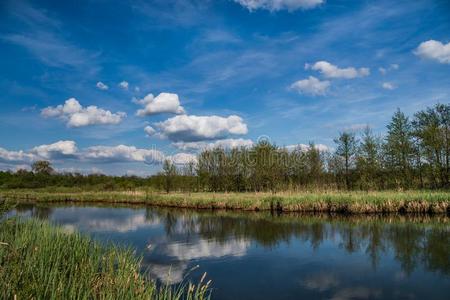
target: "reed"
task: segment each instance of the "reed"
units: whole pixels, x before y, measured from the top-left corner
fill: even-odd
[[[156,283],[141,273],[141,260],[135,256],[134,252],[130,249],[119,248],[112,245],[106,246],[102,245],[88,237],[75,233],[66,231],[61,227],[56,227],[46,222],[34,219],[25,221],[15,218],[3,220],[0,226],[0,299],[168,299],[210,299],[209,283],[200,282],[195,285],[187,282],[176,287],[165,286],[157,287]]]
[[[165,207],[173,207],[203,209],[263,210],[273,210],[291,212],[381,213],[448,213],[450,208],[450,191],[428,191],[424,190],[400,191],[348,192],[331,191],[319,192],[285,192],[273,194],[269,193],[171,193],[167,194],[154,192],[149,192],[145,190],[125,191],[74,191],[66,189],[52,192],[45,190],[6,190],[0,191],[0,197],[21,202],[78,202],[124,204],[141,204]]]

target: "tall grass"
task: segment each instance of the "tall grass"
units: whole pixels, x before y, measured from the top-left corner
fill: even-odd
[[[275,194],[267,193],[172,193],[168,194],[149,192],[144,190],[107,192],[101,191],[87,191],[89,192],[67,190],[54,192],[35,190],[5,190],[0,192],[0,196],[18,201],[31,202],[85,202],[135,204],[141,204],[158,206],[205,209],[269,210],[274,210],[292,212],[335,212],[358,213],[389,212],[434,213],[448,213],[450,208],[450,191],[390,191],[368,192],[293,192],[284,192]]]
[[[46,222],[33,219],[25,221],[15,218],[3,220],[0,224],[0,299],[7,299],[168,299],[206,299],[210,297],[209,282],[196,285],[187,282],[176,288],[165,286],[157,288],[155,282],[147,279],[140,271],[140,261],[130,249],[124,249],[113,246],[103,246],[88,237],[66,231],[62,228],[53,226]]]

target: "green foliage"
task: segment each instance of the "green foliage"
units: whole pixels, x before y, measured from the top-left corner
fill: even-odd
[[[381,140],[374,136],[370,128],[366,127],[364,130],[358,150],[356,162],[356,169],[358,170],[359,182],[361,189],[366,190],[375,189],[382,185],[382,181],[380,177],[382,166]]]
[[[165,189],[168,194],[172,188],[173,184],[173,179],[177,173],[177,170],[174,164],[169,160],[165,160],[163,164],[163,172],[165,179]]]
[[[50,162],[48,161],[40,160],[42,161],[37,161],[32,164],[32,171],[37,174],[44,175],[49,175],[54,172],[54,169],[52,167]]]
[[[424,168],[433,186],[449,186],[450,178],[450,105],[437,104],[434,108],[429,108],[423,111],[416,113],[412,123],[414,130],[414,134],[417,138],[417,154],[422,160],[426,160],[427,163]]]
[[[5,213],[9,211],[12,207],[13,205],[11,203],[7,202],[7,200],[0,198],[0,218],[2,218]]]
[[[344,172],[346,187],[348,190],[351,187],[350,170],[354,164],[355,158],[357,151],[357,142],[354,133],[350,132],[342,132],[338,138],[334,140],[337,146],[335,154],[343,160],[344,168]]]
[[[404,188],[409,188],[411,181],[411,173],[412,161],[414,153],[412,127],[408,117],[407,117],[399,110],[397,110],[392,118],[391,123],[387,125],[388,132],[386,138],[386,142],[384,146],[385,157],[386,161],[385,160],[386,167],[395,181],[397,186]]]

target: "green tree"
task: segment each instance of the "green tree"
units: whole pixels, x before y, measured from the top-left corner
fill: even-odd
[[[324,168],[324,163],[323,156],[320,150],[316,146],[313,142],[310,142],[307,150],[305,154],[306,169],[306,173],[309,183],[313,185],[320,185],[323,176]]]
[[[41,160],[39,161],[37,161],[32,164],[32,169],[33,173],[38,174],[45,175],[49,175],[53,173],[54,171],[49,161]]]
[[[437,104],[434,108],[428,108],[425,110],[417,112],[415,115],[412,123],[414,128],[414,135],[417,139],[418,144],[422,155],[427,161],[427,167],[430,180],[434,186],[448,186],[450,174],[449,173],[449,161],[450,139],[450,105]]]
[[[371,129],[367,126],[363,131],[361,142],[358,148],[358,152],[356,161],[359,178],[362,189],[372,189],[378,187],[377,179],[381,166],[380,160],[381,150],[381,142],[378,138],[374,136]]]
[[[165,178],[165,186],[166,194],[167,192],[168,194],[173,187],[176,174],[177,176],[177,171],[175,166],[170,160],[166,159],[163,163],[163,174]]]
[[[399,186],[406,188],[410,186],[411,182],[411,167],[414,156],[414,148],[412,136],[412,127],[411,123],[404,113],[398,109],[394,114],[391,121],[387,126],[388,132],[385,141],[384,149],[385,161],[387,167],[391,173],[397,187]]]
[[[333,140],[337,144],[336,155],[343,160],[344,168],[344,172],[346,188],[350,190],[351,184],[351,170],[354,165],[355,156],[357,151],[357,143],[356,138],[354,133],[348,132],[342,132],[337,139]]]

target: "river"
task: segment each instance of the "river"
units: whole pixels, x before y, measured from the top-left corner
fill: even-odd
[[[359,216],[255,213],[246,212],[206,211],[137,207],[20,205],[15,210],[16,214],[49,220],[60,225],[69,232],[76,230],[87,234],[104,243],[112,242],[136,249],[136,254],[143,256],[143,272],[160,283],[177,284],[187,278],[195,282],[206,272],[206,278],[212,280],[212,299],[446,299],[450,290],[450,219],[446,216],[431,216],[367,215]]]

